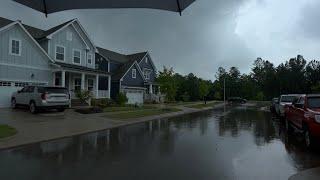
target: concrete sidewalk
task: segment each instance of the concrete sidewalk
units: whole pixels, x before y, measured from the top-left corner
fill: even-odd
[[[183,106],[177,106],[178,109],[179,107],[182,111],[146,117],[134,119],[116,120],[110,119],[105,117],[106,113],[88,114],[88,115],[76,113],[71,109],[63,113],[47,113],[34,115],[25,110],[0,109],[0,124],[7,124],[17,129],[18,133],[14,136],[0,140],[0,149],[4,149],[45,141],[61,138],[98,131],[119,127],[142,122],[167,118],[213,109],[213,108],[197,109],[187,108]],[[222,105],[217,105],[214,108],[218,108]]]

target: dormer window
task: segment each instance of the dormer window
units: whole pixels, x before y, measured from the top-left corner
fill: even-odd
[[[151,70],[148,69],[144,69],[143,73],[146,80],[149,80],[150,78]]]
[[[67,34],[67,38],[66,38],[68,41],[72,41],[73,34],[71,33],[73,32],[68,31]]]
[[[11,39],[10,41],[10,45],[9,54],[19,56],[21,56],[21,40],[15,39]]]
[[[79,50],[73,50],[73,63],[76,64],[81,64],[81,51]]]
[[[65,48],[62,46],[58,46],[57,44],[56,49],[56,57],[55,55],[56,59],[55,57],[56,60],[64,61],[65,59]]]
[[[136,69],[132,69],[132,78],[134,78],[135,80],[136,76]]]
[[[88,54],[87,57],[87,62],[88,64],[92,64],[92,54]]]

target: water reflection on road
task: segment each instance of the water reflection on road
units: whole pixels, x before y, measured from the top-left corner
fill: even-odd
[[[307,151],[301,144],[299,137],[288,137],[278,121],[272,119],[270,113],[258,111],[254,108],[242,107],[233,107],[224,112],[223,109],[183,116],[166,120],[160,120],[84,135],[26,146],[0,152],[0,179],[129,179],[185,179],[285,179],[298,171],[313,167],[320,166],[320,154],[315,151]]]

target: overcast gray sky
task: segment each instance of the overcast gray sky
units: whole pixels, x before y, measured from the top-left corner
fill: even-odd
[[[250,71],[253,61],[258,56],[271,61],[277,65],[282,61],[301,53],[308,60],[320,58],[320,32],[318,22],[320,15],[320,0],[299,0],[295,1],[289,0],[198,0],[185,11],[182,17],[175,13],[156,10],[129,9],[83,10],[74,10],[51,14],[47,19],[40,13],[9,0],[0,0],[0,16],[14,20],[20,19],[26,24],[45,29],[74,18],[78,18],[96,44],[102,47],[122,53],[132,53],[140,51],[149,51],[158,69],[164,66],[173,67],[175,71],[184,74],[191,72],[204,79],[214,79],[214,75],[219,65],[228,68],[232,66],[239,67],[240,71],[246,73]]]

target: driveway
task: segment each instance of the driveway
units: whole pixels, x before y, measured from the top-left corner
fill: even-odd
[[[16,110],[6,109],[0,109],[0,124],[7,124],[14,127],[18,130],[18,134],[13,137],[8,137],[10,138],[0,140],[0,148],[6,148],[42,141],[75,135],[109,128],[121,122],[108,119],[95,115],[85,115],[77,113],[72,110],[67,110],[63,113],[50,112],[46,113],[42,113],[35,115],[31,114],[26,110],[20,109]]]

